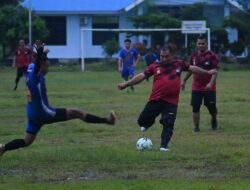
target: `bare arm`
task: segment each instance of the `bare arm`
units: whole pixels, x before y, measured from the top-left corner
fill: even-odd
[[[12,67],[15,68],[16,66],[16,56],[14,54]]]
[[[42,58],[43,54],[43,46],[42,46],[38,48],[37,51],[37,56],[35,62],[35,66],[34,71],[36,75],[38,75],[40,71],[41,67]]]
[[[146,77],[144,73],[140,73],[138,74],[131,79],[124,83],[122,83],[118,84],[118,89],[122,90],[130,86],[132,86],[138,84],[142,81],[146,79]]]
[[[206,90],[211,90],[211,89],[213,85],[216,81],[216,80],[218,73],[214,74],[213,74],[210,81],[206,86],[206,88],[205,86]]]
[[[120,57],[118,60],[118,71],[121,71],[122,69],[122,61]]]
[[[217,73],[217,69],[208,70],[208,71],[196,66],[192,66],[192,64],[189,68],[189,71],[193,73],[200,74],[207,74],[212,75]]]
[[[192,74],[192,72],[188,71],[185,76],[181,83],[181,86],[182,90],[185,90],[186,81],[189,79]]]
[[[141,58],[141,55],[138,55],[136,60],[134,64],[133,65],[135,68],[137,66]]]

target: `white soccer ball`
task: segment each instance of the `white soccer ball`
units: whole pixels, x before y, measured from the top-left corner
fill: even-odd
[[[138,139],[137,143],[136,144],[136,148],[139,150],[151,150],[153,146],[153,145],[152,141],[148,138],[145,137],[143,138]]]

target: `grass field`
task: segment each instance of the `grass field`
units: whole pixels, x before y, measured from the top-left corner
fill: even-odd
[[[158,151],[160,139],[161,127],[157,119],[156,124],[145,133],[141,133],[136,122],[139,114],[145,105],[151,89],[151,83],[145,82],[137,86],[134,94],[116,90],[116,84],[121,81],[119,74],[113,70],[102,71],[98,66],[87,66],[87,71],[83,73],[75,69],[54,67],[47,77],[48,94],[51,105],[59,107],[76,107],[95,114],[106,116],[109,110],[115,110],[118,117],[117,126],[93,125],[76,120],[44,126],[40,132],[36,141],[31,146],[24,149],[6,153],[0,160],[0,189],[77,189],[106,190],[217,190],[249,190],[250,182],[250,87],[249,81],[250,71],[221,71],[218,78],[218,108],[219,130],[213,133],[210,128],[210,118],[206,109],[202,106],[201,115],[201,132],[197,134],[192,134],[192,116],[190,104],[190,80],[188,84],[187,90],[181,93],[174,135],[170,144],[170,152],[164,153]],[[11,90],[16,72],[8,68],[1,68],[0,73],[0,143],[4,143],[15,138],[19,138],[23,136],[26,123],[26,99],[24,91],[24,81],[21,81],[17,92]],[[134,148],[138,137],[146,136],[152,139],[155,148],[151,151],[139,152]]]

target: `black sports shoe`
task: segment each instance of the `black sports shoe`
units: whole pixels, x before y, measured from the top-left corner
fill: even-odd
[[[197,133],[195,132],[200,132],[200,128],[198,127],[194,127],[193,130],[193,132]]]
[[[17,85],[15,85],[12,90],[15,91],[17,90]]]
[[[212,130],[217,130],[218,126],[217,125],[217,119],[212,119],[211,122],[211,126]]]

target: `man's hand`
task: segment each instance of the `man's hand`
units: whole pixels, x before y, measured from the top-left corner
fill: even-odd
[[[185,89],[186,81],[182,80],[184,81],[181,81],[181,88],[184,92]]]
[[[117,86],[118,89],[121,90],[125,89],[127,87],[126,83],[119,83]]]
[[[122,67],[118,67],[118,71],[121,72],[122,71]]]
[[[218,70],[217,72],[217,69],[211,69],[213,70],[209,70],[208,73],[210,75],[217,74]]]
[[[208,91],[212,89],[212,85],[214,85],[210,82],[206,85],[205,90],[209,90]]]

